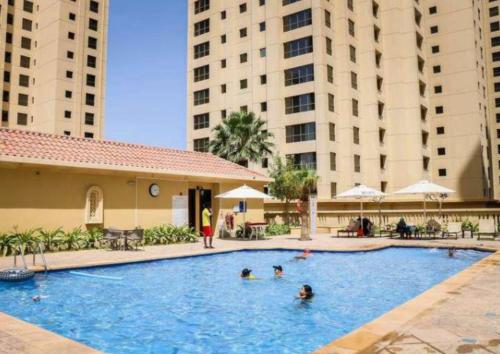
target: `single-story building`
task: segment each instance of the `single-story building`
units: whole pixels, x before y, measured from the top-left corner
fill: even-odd
[[[19,229],[36,228],[52,229],[62,227],[67,230],[72,228],[115,227],[125,229],[140,227],[144,228],[164,224],[188,224],[200,230],[201,205],[212,206],[214,214],[213,223],[217,226],[221,216],[232,210],[239,201],[214,198],[218,194],[245,184],[262,191],[269,178],[263,175],[210,154],[134,144],[69,137],[36,132],[0,128],[0,232],[7,232],[17,225]],[[260,199],[248,202],[246,220],[264,221],[263,203]],[[240,214],[236,222],[243,221]]]

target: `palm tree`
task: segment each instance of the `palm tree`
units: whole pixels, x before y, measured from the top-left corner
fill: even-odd
[[[309,205],[309,199],[311,194],[315,193],[319,177],[316,173],[316,171],[310,169],[302,168],[297,170],[295,174],[298,196],[298,207],[300,215],[301,225],[301,240],[310,240],[309,231],[309,213],[308,209]]]
[[[225,119],[213,129],[214,136],[210,143],[210,151],[214,154],[228,160],[247,167],[248,162],[260,162],[265,155],[270,154],[274,145],[270,140],[274,135],[264,129],[265,122],[259,118],[252,112],[232,112],[229,117]]]

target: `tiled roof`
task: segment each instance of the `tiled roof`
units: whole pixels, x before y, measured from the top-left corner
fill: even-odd
[[[0,128],[0,161],[26,162],[50,165],[54,164],[73,167],[81,167],[113,170],[114,169],[129,171],[216,177],[255,180],[269,180],[261,174],[218,157],[211,154],[135,144],[79,138],[29,131]]]

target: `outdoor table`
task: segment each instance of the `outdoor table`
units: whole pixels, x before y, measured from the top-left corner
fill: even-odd
[[[254,235],[256,240],[260,238],[264,234],[265,228],[267,225],[267,223],[263,222],[249,223],[248,221],[246,224],[246,227],[250,228],[251,232],[250,231],[249,240],[250,238],[251,240]]]

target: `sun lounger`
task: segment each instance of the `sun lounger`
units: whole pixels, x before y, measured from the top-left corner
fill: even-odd
[[[425,230],[420,234],[424,237],[430,238],[434,238],[441,233],[442,226],[441,228],[441,226],[436,220],[432,219],[428,221]]]
[[[458,235],[462,233],[462,224],[459,222],[450,222],[449,224],[448,222],[447,230],[442,232],[442,238],[453,238],[458,239]]]
[[[357,233],[359,228],[360,227],[358,222],[355,220],[351,220],[349,224],[345,229],[339,230],[337,232],[337,237],[357,237]],[[346,236],[341,236],[344,235]]]
[[[483,219],[479,220],[479,230],[477,233],[478,237],[478,241],[479,240],[486,238],[490,238],[494,240],[498,234],[496,230],[495,220],[491,219]]]

